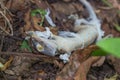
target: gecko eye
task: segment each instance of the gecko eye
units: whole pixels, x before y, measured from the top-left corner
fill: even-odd
[[[44,47],[42,45],[38,44],[36,45],[36,49],[40,52],[44,51]]]

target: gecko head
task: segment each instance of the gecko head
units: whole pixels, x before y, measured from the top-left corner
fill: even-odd
[[[44,33],[40,32],[38,32],[36,33],[35,31],[30,31],[26,33],[28,34],[27,35],[31,37],[33,42],[34,47],[35,45],[36,50],[46,55],[53,56],[57,55],[56,54],[57,49],[57,45],[56,45],[54,40],[52,40],[45,36],[48,36],[46,31],[46,33],[42,32]],[[39,35],[37,34],[38,33],[39,33]]]
[[[40,38],[34,38],[37,42],[37,44],[35,44],[36,48],[39,52],[41,52],[46,55],[53,56],[55,56],[57,53],[56,54],[57,50],[57,45],[55,43],[48,39],[42,38],[38,37]]]

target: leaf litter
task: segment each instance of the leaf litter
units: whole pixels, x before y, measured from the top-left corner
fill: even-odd
[[[38,0],[8,0],[10,1],[4,0],[0,1],[3,6],[4,4],[6,8],[6,12],[4,14],[10,22],[11,25],[12,23],[12,28],[11,28],[9,24],[1,14],[0,17],[2,16],[2,18],[0,18],[0,27],[5,29],[0,29],[0,47],[1,51],[0,52],[2,60],[0,58],[0,62],[3,64],[7,61],[10,55],[13,55],[13,59],[12,63],[9,63],[9,67],[6,68],[8,69],[3,70],[4,74],[1,72],[2,75],[0,76],[1,80],[5,80],[5,75],[8,80],[17,80],[15,79],[27,80],[31,79],[32,80],[71,80],[75,79],[76,80],[90,80],[91,77],[88,77],[91,75],[95,77],[100,77],[99,75],[97,76],[93,73],[99,74],[92,68],[93,75],[90,71],[91,71],[91,65],[99,60],[100,57],[92,57],[90,56],[91,52],[97,49],[97,47],[95,46],[91,46],[87,47],[84,49],[80,49],[76,51],[74,51],[70,58],[70,59],[69,63],[65,64],[64,65],[60,59],[58,59],[58,56],[52,57],[48,57],[50,56],[43,55],[36,50],[32,44],[32,40],[31,37],[27,45],[29,45],[32,50],[33,48],[32,53],[27,50],[21,50],[20,47],[26,36],[25,32],[30,30],[35,31],[42,31],[46,30],[44,26],[50,27],[49,22],[45,19],[42,24],[43,25],[40,25],[41,17],[39,13],[35,16],[31,16],[31,11],[39,8],[44,10],[48,8],[49,8],[51,12],[49,16],[51,17],[53,21],[56,25],[57,26],[49,29],[54,33],[57,34],[58,30],[71,31],[73,31],[73,21],[68,19],[67,15],[68,16],[72,14],[77,14],[81,17],[87,18],[88,14],[83,8],[77,0],[64,0],[60,1],[56,0],[52,0],[51,2],[47,0],[46,1]],[[105,32],[105,36],[111,34],[115,37],[119,37],[120,35],[118,31],[116,29],[114,24],[116,24],[120,25],[119,22],[119,14],[116,13],[119,8],[119,6],[114,6],[116,3],[114,2],[113,6],[118,9],[114,9],[114,8],[107,10],[104,7],[108,6],[104,4],[100,1],[95,1],[89,0],[92,5],[95,9],[100,11],[98,13],[96,12],[102,22],[102,28]],[[117,70],[119,68],[115,67],[118,64],[115,58],[116,64],[116,65],[114,63],[113,67]],[[8,34],[12,33],[12,29],[13,27],[13,36],[9,36]],[[101,77],[105,77],[106,76],[101,75]],[[3,51],[6,54],[2,54]],[[114,72],[116,70],[111,70]],[[60,51],[63,52],[64,54],[64,51]],[[112,0],[115,1],[117,0]],[[105,65],[107,64],[102,64]]]

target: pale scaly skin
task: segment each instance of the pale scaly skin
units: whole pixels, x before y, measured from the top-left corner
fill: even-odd
[[[37,50],[41,52],[42,52],[42,53],[47,55],[54,56],[58,54],[60,54],[60,58],[65,62],[69,61],[69,57],[72,51],[73,51],[79,48],[84,48],[84,47],[89,45],[95,41],[97,38],[97,41],[101,39],[103,35],[103,31],[100,29],[101,25],[101,24],[96,15],[91,5],[85,0],[79,0],[86,8],[88,11],[90,16],[89,18],[90,20],[88,21],[84,19],[77,19],[75,20],[74,31],[78,32],[76,33],[70,32],[66,32],[64,31],[59,34],[61,35],[55,35],[51,33],[49,34],[51,34],[49,38],[44,38],[36,35],[35,37],[34,35],[34,40],[35,38],[40,44],[41,45],[43,46],[43,50]],[[61,54],[60,53],[61,50],[65,52],[65,55]],[[82,22],[85,25],[81,25]],[[42,40],[42,45],[41,43]],[[34,32],[32,33],[34,34]],[[70,33],[70,37],[69,35]]]

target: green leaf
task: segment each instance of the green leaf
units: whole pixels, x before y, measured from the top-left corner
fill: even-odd
[[[98,42],[97,41],[97,46],[101,48],[103,50],[119,58],[120,58],[120,38],[107,38],[109,39],[104,39]]]
[[[28,49],[31,53],[32,51],[32,50],[29,45],[27,41],[28,40],[25,40],[22,42],[21,49]]]
[[[36,14],[40,14],[41,15],[41,19],[40,26],[42,26],[45,18],[45,16],[47,13],[45,10],[41,9],[34,9],[36,10],[32,10],[31,13],[32,16],[36,16]]]
[[[32,16],[36,16],[36,14],[42,14],[40,15],[45,16],[47,12],[45,10],[41,9],[34,9],[36,10],[32,10],[31,13]]]
[[[107,55],[107,51],[106,53],[105,51],[101,49],[96,49],[98,50],[93,51],[91,55],[92,56],[106,56]]]

